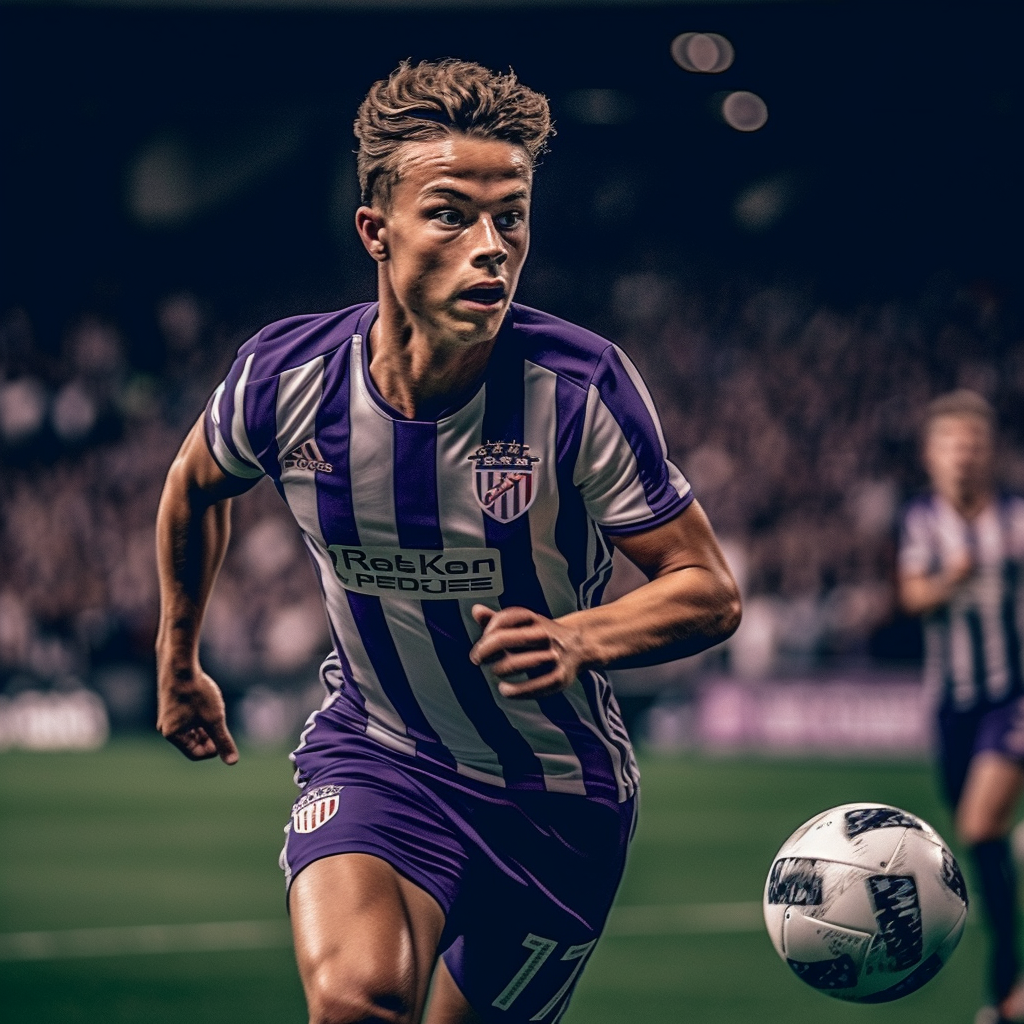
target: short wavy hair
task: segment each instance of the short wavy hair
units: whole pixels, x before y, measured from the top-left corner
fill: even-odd
[[[522,146],[534,167],[554,132],[547,97],[521,84],[511,70],[503,75],[475,63],[452,58],[434,62],[424,61],[415,66],[404,60],[388,78],[374,83],[359,107],[353,130],[359,142],[357,166],[362,202],[369,205],[376,201],[387,207],[398,178],[398,152],[404,143],[426,141],[455,133],[504,141]]]
[[[936,419],[949,416],[973,416],[985,421],[994,432],[997,421],[995,408],[980,393],[967,389],[958,389],[934,398],[925,409],[924,429],[927,432]]]

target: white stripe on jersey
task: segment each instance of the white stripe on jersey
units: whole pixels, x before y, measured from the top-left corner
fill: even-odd
[[[962,616],[952,614],[949,626],[949,652],[951,671],[954,685],[953,694],[955,702],[958,706],[970,706],[976,698],[971,651],[971,640],[967,625]]]
[[[259,461],[256,457],[250,443],[247,432],[245,417],[245,406],[246,388],[248,383],[255,354],[254,352],[247,357],[241,374],[236,385],[234,395],[234,406],[231,427],[231,437],[242,459],[249,463],[251,469],[260,467]]]
[[[220,406],[226,387],[226,382],[222,382],[214,393],[211,403],[211,416],[215,429],[213,433],[213,453],[219,465],[229,472],[237,476],[248,479],[254,479],[263,475],[263,468],[254,468],[242,462],[234,456],[227,444],[221,432],[221,410]]]
[[[279,376],[276,406],[277,446],[282,459],[315,437],[316,418],[323,394],[324,359],[321,355],[300,366],[283,371]],[[315,475],[307,474],[315,480]]]
[[[604,526],[613,527],[618,524],[641,521],[653,515],[640,479],[637,460],[617,421],[604,403],[597,387],[591,384],[587,398],[586,416],[574,480],[584,497],[591,515]],[[608,508],[602,500],[605,495],[615,495],[614,509]]]
[[[321,541],[315,471],[308,469],[283,469],[284,461],[297,447],[315,438],[316,417],[323,391],[324,360],[321,356],[304,365],[281,374],[276,405],[278,453],[282,461],[281,483],[287,503],[300,527]]]
[[[544,459],[533,466],[534,486],[538,494],[550,495],[550,501],[535,501],[528,513],[533,559],[552,616],[557,617],[578,610],[577,596],[573,589],[567,560],[558,547],[555,532],[560,505],[557,478],[557,467],[552,459]],[[557,407],[557,374],[546,368],[527,362],[525,371],[524,418],[524,436],[529,439],[534,451],[553,452],[557,450],[557,416],[552,413]]]
[[[665,459],[670,483],[680,496],[685,495],[689,489],[688,483],[683,475],[674,464],[668,458],[668,450],[660,419],[657,413],[655,405],[647,387],[638,370],[623,350],[613,345],[615,351],[646,407],[657,432],[662,454]]]

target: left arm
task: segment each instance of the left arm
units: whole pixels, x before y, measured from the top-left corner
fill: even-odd
[[[509,698],[538,698],[567,688],[583,668],[627,668],[655,664],[694,654],[727,639],[739,625],[741,611],[738,590],[706,515],[695,501],[671,521],[638,534],[612,538],[613,544],[646,574],[650,582],[609,604],[571,613],[553,620],[521,607],[496,611],[476,604],[472,613],[485,632],[469,654],[474,664],[487,664],[500,679],[499,692]],[[520,683],[510,680],[523,672],[530,677]]]

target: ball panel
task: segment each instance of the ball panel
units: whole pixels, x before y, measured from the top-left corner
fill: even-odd
[[[792,908],[786,915],[782,933],[784,953],[788,960],[806,963],[822,962],[847,957],[853,960],[859,970],[873,937],[871,933],[855,930],[809,916],[798,908]]]
[[[877,869],[885,869],[907,828],[890,823],[896,819],[889,817],[890,824],[857,831],[852,840],[847,831],[847,815],[882,811],[902,813],[895,809],[866,804],[852,804],[841,806],[818,816],[808,826],[797,830],[779,851],[779,856],[797,856],[816,859],[827,859]]]
[[[905,977],[895,984],[882,990],[862,995],[857,997],[858,1002],[868,1004],[874,1004],[892,1001],[914,992],[934,977],[944,964],[944,960],[937,954],[933,954]]]
[[[868,878],[867,883],[875,908],[877,932],[868,956],[868,967],[890,974],[909,969],[918,964],[924,951],[924,943],[921,908],[917,886],[914,877],[907,875],[875,875]]]

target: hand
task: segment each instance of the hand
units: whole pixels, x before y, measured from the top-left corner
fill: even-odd
[[[192,760],[202,760],[218,756],[228,765],[238,762],[238,750],[226,724],[225,707],[219,686],[197,666],[195,670],[177,675],[173,682],[160,685],[158,693],[158,712],[157,727],[163,736]]]
[[[470,652],[470,660],[477,665],[487,665],[500,680],[499,691],[502,696],[514,699],[534,699],[559,692],[570,686],[585,663],[582,638],[577,631],[522,607],[508,608],[498,612],[479,604],[472,608],[473,617],[483,629],[483,634]],[[512,678],[524,674],[528,677],[521,680]]]

